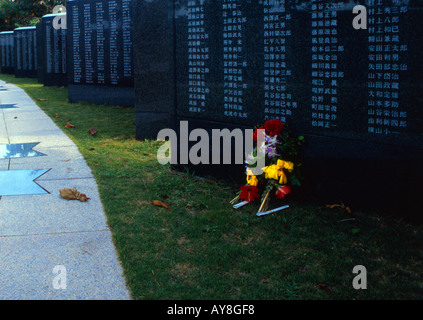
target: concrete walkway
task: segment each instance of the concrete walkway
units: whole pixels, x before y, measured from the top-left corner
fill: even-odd
[[[15,195],[0,195],[0,300],[28,300],[67,299],[106,300],[131,299],[123,276],[100,199],[96,183],[90,169],[76,146],[33,101],[20,88],[0,80],[0,145],[6,145],[40,142],[32,149],[45,155],[42,156],[11,158],[0,158],[0,173],[6,171],[14,171],[2,175],[13,175],[20,170],[50,169],[35,180],[36,183],[48,192],[43,194]],[[59,189],[74,187],[92,199],[87,202],[68,201],[60,197]],[[0,187],[2,183],[0,174]]]

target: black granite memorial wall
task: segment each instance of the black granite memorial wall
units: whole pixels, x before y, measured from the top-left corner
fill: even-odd
[[[188,120],[191,128],[250,128],[269,119],[279,118],[298,133],[306,136],[305,157],[305,172],[313,194],[329,199],[379,205],[384,201],[387,206],[404,209],[411,204],[420,203],[423,151],[423,58],[420,54],[423,44],[423,2],[418,0],[402,1],[335,1],[221,0],[173,0],[173,7],[167,7],[164,1],[139,1],[134,10],[144,18],[136,21],[135,29],[136,49],[136,89],[137,135],[139,139],[152,136],[166,125],[178,124],[182,120]],[[367,29],[355,29],[352,22],[357,15],[352,13],[354,5],[363,4],[367,10]],[[145,125],[149,118],[153,121],[153,127]],[[163,90],[163,94],[144,94]],[[157,37],[148,38],[149,31]],[[144,36],[148,45],[143,47]],[[173,119],[164,122],[154,120]]]
[[[172,1],[160,0],[158,1],[134,1],[132,10],[135,16],[134,25],[135,79],[135,104],[137,136],[140,138],[156,138],[158,131],[162,128],[169,127],[175,111],[174,90],[174,50],[173,27],[173,5]]]
[[[33,78],[37,78],[37,52],[36,29],[35,25],[30,27],[23,27],[14,29],[14,40],[15,72],[15,76],[19,78],[26,77]]]
[[[68,40],[67,44],[68,52],[69,98],[70,102],[86,101],[99,104],[122,105],[134,105],[133,55],[132,40],[132,14],[130,8],[131,0],[68,0],[66,5],[67,13]]]
[[[66,13],[62,13],[58,14],[51,14],[43,16],[41,21],[42,35],[43,40],[42,45],[43,59],[42,63],[43,69],[43,84],[46,86],[67,86],[68,82],[67,67],[67,29],[63,28],[54,28],[53,23],[55,18],[66,19]]]
[[[14,44],[13,31],[3,31],[5,32],[0,32],[0,40],[1,62],[1,73],[9,74],[13,74],[14,72]]]

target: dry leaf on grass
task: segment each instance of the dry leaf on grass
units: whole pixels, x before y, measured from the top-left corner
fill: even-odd
[[[154,200],[153,203],[156,206],[165,208],[169,210],[170,210],[170,207],[163,202],[158,200]]]
[[[81,202],[85,202],[90,199],[90,198],[86,196],[86,195],[79,192],[78,192],[76,188],[68,189],[70,188],[67,188],[59,190],[60,194],[61,197],[67,200],[80,200]]]
[[[94,136],[99,132],[93,127],[92,127],[87,131],[93,136]]]
[[[39,98],[38,97],[37,101],[49,101],[47,99]]]
[[[352,213],[351,209],[347,206],[343,205],[345,204],[341,202],[341,204],[333,204],[329,205],[329,204],[324,206],[323,208],[330,209],[340,209],[344,210],[348,213],[350,214]]]
[[[75,128],[75,125],[73,125],[68,122],[67,122],[65,126],[67,128]]]
[[[57,118],[61,117],[60,116],[60,115],[56,113],[54,117]]]

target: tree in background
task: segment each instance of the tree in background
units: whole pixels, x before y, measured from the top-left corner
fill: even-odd
[[[41,17],[46,14],[52,13],[54,6],[59,5],[65,5],[66,0],[39,0],[35,1],[27,0],[0,0],[0,31],[8,31],[18,27],[35,25],[36,23],[40,21]]]

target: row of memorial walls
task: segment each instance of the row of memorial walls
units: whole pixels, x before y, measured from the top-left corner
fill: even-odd
[[[0,32],[1,72],[13,74],[17,77],[29,77],[33,78],[37,77],[39,82],[47,86],[67,86],[67,80],[66,41],[66,29],[55,29],[52,24],[55,17],[66,16],[66,14],[54,14],[43,16],[41,20],[36,26],[17,28],[13,31]]]

